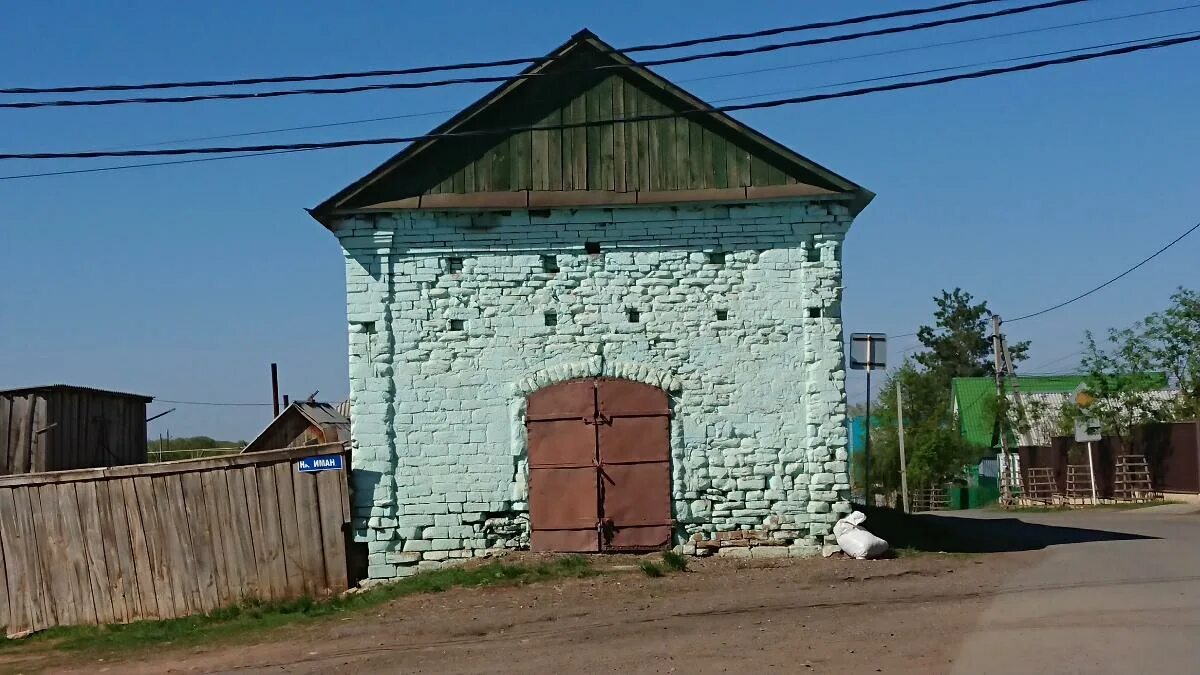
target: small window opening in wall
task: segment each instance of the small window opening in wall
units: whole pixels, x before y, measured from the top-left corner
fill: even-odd
[[[726,263],[727,254],[723,251],[713,251],[708,253],[708,260],[710,264],[723,265]]]
[[[550,273],[556,273],[560,271],[556,256],[554,255],[542,255],[541,260],[543,272]]]
[[[628,322],[632,323],[636,323],[640,322],[640,313],[637,309],[631,308],[626,309],[627,318]]]
[[[556,326],[558,323],[558,315],[554,312],[544,312],[544,322],[546,326]]]
[[[588,241],[590,242],[585,242],[584,248],[586,253],[590,255],[597,255],[601,253],[601,248],[600,243],[596,242],[592,242]]]
[[[464,258],[460,257],[447,257],[445,260],[445,271],[452,273],[457,273],[462,271]]]
[[[375,333],[375,322],[371,321],[372,322],[361,322],[360,325],[364,333],[369,334]]]
[[[821,262],[821,249],[816,246],[814,242],[810,242],[807,251],[807,262]]]
[[[450,319],[449,324],[449,330],[455,332],[459,332],[465,330],[465,320],[461,319]]]
[[[728,311],[726,310],[720,309],[715,311],[716,320],[720,321],[724,321],[728,319]]]
[[[821,318],[822,314],[822,311],[820,307],[809,307],[807,310],[807,317],[815,319],[816,318]]]

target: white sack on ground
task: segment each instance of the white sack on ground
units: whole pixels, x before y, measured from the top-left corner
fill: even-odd
[[[834,525],[833,532],[839,546],[847,555],[857,559],[865,559],[876,558],[888,551],[889,547],[888,542],[874,535],[860,526],[867,518],[862,512],[856,511],[841,519]]]

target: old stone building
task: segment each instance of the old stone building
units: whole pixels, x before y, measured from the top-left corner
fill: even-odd
[[[848,499],[841,309],[841,244],[853,218],[873,194],[744,126],[701,102],[585,32],[312,211],[344,247],[347,273],[356,540],[367,544],[372,578],[389,578],[505,546],[568,551],[649,550],[681,545],[687,551],[737,543],[739,554],[808,555],[819,552]]]

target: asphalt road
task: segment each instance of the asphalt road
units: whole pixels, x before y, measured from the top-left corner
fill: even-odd
[[[1098,511],[1018,515],[1024,534],[1049,547],[1039,562],[1014,572],[987,606],[956,656],[952,672],[973,675],[1025,673],[1120,673],[1191,674],[1200,672],[1200,511],[1200,507],[1168,506],[1125,512]],[[963,527],[995,527],[1008,516],[1002,513],[964,512],[953,521]]]

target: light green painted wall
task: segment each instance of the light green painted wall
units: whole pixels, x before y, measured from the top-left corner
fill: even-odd
[[[681,546],[695,533],[768,528],[795,538],[792,554],[812,554],[829,541],[832,522],[849,510],[840,298],[840,247],[852,218],[843,206],[816,201],[735,206],[563,210],[498,214],[399,212],[348,218],[337,231],[346,253],[355,482],[355,537],[368,543],[372,578],[387,578],[527,541],[524,396],[543,385],[577,377],[605,374],[648,382],[671,392],[673,501]],[[561,271],[543,273],[541,255],[555,255]],[[446,272],[444,258],[463,257],[462,272]],[[727,251],[724,264],[709,263],[708,251]],[[585,255],[584,242],[599,242],[601,255]],[[546,311],[557,312],[558,326],[544,326]],[[640,311],[640,323],[626,321],[628,307]],[[451,319],[465,322],[465,331],[449,331]]]

